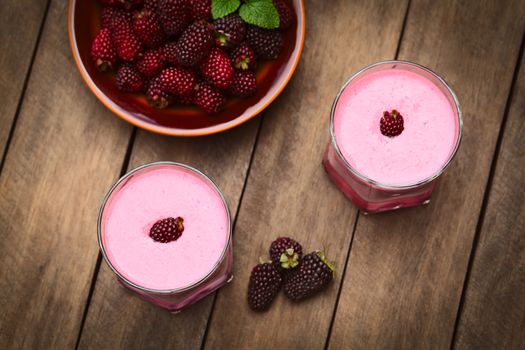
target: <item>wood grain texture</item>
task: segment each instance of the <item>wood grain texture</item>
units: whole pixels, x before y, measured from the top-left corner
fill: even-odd
[[[81,79],[70,55],[65,20],[67,12],[67,1],[57,0],[51,4],[18,122],[0,179],[0,229],[2,240],[0,247],[0,349],[72,349],[75,345],[97,256],[96,223],[99,205],[108,187],[118,176],[124,156],[131,128],[112,115],[91,94]]]
[[[173,315],[141,300],[117,284],[114,275],[104,262],[98,276],[94,294],[80,343],[80,349],[195,349],[200,347],[212,306],[213,294],[177,315]],[[170,160],[185,163],[196,167],[214,179],[225,196],[230,208],[232,217],[235,217],[254,144],[255,136],[260,120],[256,119],[247,124],[228,132],[213,136],[185,139],[161,136],[140,131],[133,150],[130,168],[149,162],[161,160]]]
[[[47,5],[48,0],[1,0],[0,5],[0,12],[2,16],[0,23],[0,102],[0,158],[3,154],[8,137],[22,93],[24,82],[28,73],[31,60]],[[23,30],[18,30],[23,22]]]
[[[414,0],[411,5],[406,29],[400,52],[400,59],[413,60],[434,69],[445,77],[457,91],[464,113],[464,137],[458,156],[442,178],[429,207],[419,207],[381,215],[360,217],[356,231],[331,338],[328,348],[337,349],[365,348],[442,349],[450,346],[463,285],[484,192],[512,78],[524,27],[524,7],[522,1],[485,1],[473,2]]]
[[[342,83],[353,72],[371,62],[394,57],[406,7],[402,4],[387,3],[382,1],[307,1],[308,17],[305,49],[295,76],[286,92],[267,110],[239,214],[235,235],[234,279],[232,286],[219,292],[205,345],[205,349],[314,349],[323,347],[333,314],[341,275],[351,239],[356,210],[327,178],[321,165],[322,156],[329,139],[328,123],[331,104]],[[259,256],[267,256],[270,242],[280,235],[288,235],[297,239],[303,244],[305,250],[324,249],[340,270],[329,290],[306,302],[293,304],[281,294],[267,313],[255,313],[248,308],[246,297],[249,275]],[[374,39],[370,46],[370,38]]]
[[[524,191],[525,185],[525,137],[525,59],[522,59],[520,71],[514,91],[510,109],[502,141],[478,244],[474,258],[456,338],[455,349],[481,349],[485,348],[524,349],[525,345],[525,199]]]

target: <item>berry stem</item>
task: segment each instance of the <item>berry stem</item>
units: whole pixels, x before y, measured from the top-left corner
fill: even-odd
[[[324,251],[318,251],[316,253],[323,262],[329,267],[333,274],[334,272],[335,274],[335,265],[328,260],[327,259],[325,255]]]
[[[396,120],[399,114],[399,112],[395,109],[393,109],[391,113],[391,114],[394,119],[395,120]]]

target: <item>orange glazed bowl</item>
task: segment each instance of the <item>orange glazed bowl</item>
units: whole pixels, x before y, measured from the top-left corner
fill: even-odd
[[[99,72],[91,58],[91,43],[100,27],[100,14],[102,6],[96,0],[69,0],[68,21],[69,40],[74,59],[81,76],[95,96],[114,113],[131,124],[150,131],[162,134],[180,136],[198,136],[221,132],[242,124],[260,113],[280,94],[291,78],[298,63],[303,47],[305,32],[304,0],[286,0],[295,13],[296,19],[292,27],[283,32],[284,46],[277,60],[260,62],[256,72],[258,89],[256,94],[244,99],[228,97],[224,110],[215,114],[208,114],[193,106],[171,105],[164,109],[157,109],[149,105],[144,93],[134,94],[121,92],[116,89],[114,72]]]

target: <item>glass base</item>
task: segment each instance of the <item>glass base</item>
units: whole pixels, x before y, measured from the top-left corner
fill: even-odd
[[[224,258],[220,265],[213,274],[197,285],[187,290],[175,293],[167,294],[153,293],[140,290],[118,279],[122,285],[136,294],[142,299],[167,310],[174,314],[178,313],[184,308],[204,298],[229,282],[233,279],[232,269],[233,265],[232,246],[230,245]]]
[[[336,186],[365,214],[382,212],[424,204],[428,204],[433,190],[436,184],[434,181],[413,188],[405,189],[386,189],[375,186],[359,178],[348,169],[331,144],[329,144],[322,163],[325,170]]]

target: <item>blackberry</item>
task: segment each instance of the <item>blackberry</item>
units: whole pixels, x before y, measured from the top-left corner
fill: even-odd
[[[132,18],[132,14],[131,13],[119,8],[111,7],[103,7],[101,13],[101,27],[104,28],[111,28],[113,20],[115,17],[119,17],[129,22],[131,22]]]
[[[280,22],[279,28],[283,30],[284,30],[290,27],[294,20],[294,15],[292,11],[288,5],[282,0],[273,0],[273,3],[277,10],[279,14]]]
[[[327,261],[323,252],[312,252],[312,253],[305,255],[300,262],[299,266],[295,270],[286,282],[284,286],[284,293],[289,299],[297,301],[315,294],[326,287],[332,280],[334,275],[334,268],[332,264]]]
[[[250,276],[248,290],[248,303],[251,309],[257,311],[263,311],[268,309],[279,291],[281,287],[282,281],[280,274],[273,264],[269,262],[265,263],[262,262],[255,266],[252,271]]]
[[[146,9],[150,10],[155,11],[157,10],[158,2],[158,0],[144,0],[143,8]]]
[[[108,28],[102,28],[92,42],[91,51],[92,60],[94,61],[96,65],[99,70],[104,71],[111,69],[117,61],[117,53],[112,41],[110,31]]]
[[[286,269],[290,269],[294,268],[298,265],[300,260],[302,256],[302,246],[296,241],[288,237],[279,237],[271,243],[269,251],[270,257],[273,263],[281,268]]]
[[[241,70],[255,69],[256,64],[256,60],[254,50],[245,42],[240,44],[237,48],[234,49],[231,55],[233,65],[236,69]]]
[[[234,96],[243,97],[248,97],[256,93],[257,89],[256,76],[252,71],[236,71],[234,75],[233,82],[231,88],[231,92]]]
[[[197,20],[200,19],[206,19],[210,17],[211,13],[211,0],[187,0],[193,19]]]
[[[156,108],[161,109],[165,108],[169,105],[170,99],[170,95],[165,91],[162,82],[159,76],[149,81],[147,85],[146,92],[146,96],[148,101],[150,105]]]
[[[176,47],[177,43],[175,42],[167,42],[161,49],[161,57],[163,61],[172,65],[178,65],[178,61],[176,51]]]
[[[213,37],[212,32],[208,24],[204,21],[196,21],[185,30],[177,42],[176,47],[176,54],[178,63],[184,66],[193,66],[199,63],[210,51],[213,45]]]
[[[173,217],[169,217],[158,221],[151,227],[149,235],[153,240],[163,243],[167,243],[178,239],[182,234],[184,230],[183,220],[180,216],[175,219]]]
[[[195,74],[191,70],[181,67],[172,67],[164,69],[160,74],[159,77],[163,87],[165,91],[171,94],[176,95],[184,95],[188,94],[192,92],[194,88],[196,83],[196,79]]]
[[[218,112],[224,108],[225,103],[225,99],[222,93],[212,86],[206,83],[202,82],[197,85],[194,101],[195,104],[206,112],[212,114]]]
[[[128,64],[124,64],[118,69],[115,80],[117,88],[121,91],[126,92],[137,92],[141,90],[143,86],[143,81],[140,75],[134,67]]]
[[[113,18],[113,21],[111,22],[112,38],[118,55],[122,60],[127,61],[133,61],[137,56],[142,49],[142,45],[135,34],[133,30],[132,25],[126,18],[119,16]]]
[[[151,78],[159,73],[164,67],[164,63],[162,60],[161,53],[157,50],[146,51],[137,61],[136,66],[139,72],[145,77]]]
[[[191,23],[191,15],[187,6],[186,0],[158,0],[157,5],[157,13],[158,13],[160,22],[166,33],[171,36],[175,36],[181,33],[188,24]]]
[[[156,14],[150,10],[144,9],[135,13],[133,19],[133,28],[136,35],[141,42],[148,47],[155,48],[163,44],[165,39],[165,35]]]
[[[258,57],[265,60],[271,60],[276,59],[279,55],[282,49],[283,45],[283,39],[281,33],[277,30],[271,30],[265,29],[251,25],[249,25],[247,29],[246,36],[247,41],[254,50]]]
[[[390,137],[394,137],[399,135],[403,132],[404,128],[404,121],[402,115],[395,109],[390,112],[384,110],[383,116],[380,121],[380,130],[383,135]]]
[[[246,33],[246,26],[244,22],[238,14],[230,14],[230,15],[217,19],[213,24],[215,30],[216,40],[217,45],[227,47],[234,47],[240,44],[244,38]]]
[[[229,89],[232,86],[234,77],[234,70],[228,55],[224,50],[216,47],[210,53],[203,61],[200,66],[202,76],[210,83],[216,87],[223,90]]]

